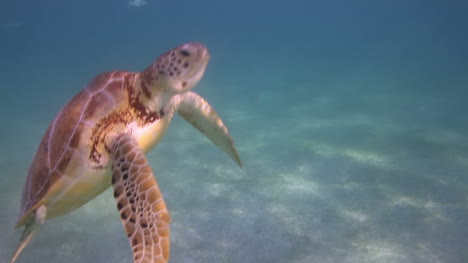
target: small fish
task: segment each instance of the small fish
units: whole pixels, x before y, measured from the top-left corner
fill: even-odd
[[[129,0],[129,6],[132,7],[140,7],[146,5],[148,2],[145,0]]]

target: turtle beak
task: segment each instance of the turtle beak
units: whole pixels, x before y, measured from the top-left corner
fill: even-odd
[[[179,54],[183,57],[187,57],[192,56],[191,60],[199,62],[201,64],[207,64],[210,58],[210,55],[207,48],[202,44],[197,42],[193,42],[184,44],[180,47]]]

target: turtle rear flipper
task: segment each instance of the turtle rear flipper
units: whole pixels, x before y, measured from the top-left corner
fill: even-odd
[[[114,190],[114,195],[121,218],[122,223],[126,231],[131,246],[133,251],[133,258],[135,263],[166,263],[169,258],[170,243],[169,240],[170,228],[169,230],[170,217],[161,193],[145,156],[134,138],[128,134],[121,134],[117,138],[113,146],[112,182]]]
[[[242,168],[242,163],[233,141],[226,126],[216,112],[207,101],[197,94],[193,92],[188,92],[180,95],[178,103],[178,113],[194,127],[202,133],[216,145],[222,149],[233,160]]]
[[[45,205],[41,205],[34,213],[34,217],[31,217],[30,221],[26,224],[18,246],[10,262],[10,263],[14,263],[17,259],[20,254],[23,250],[28,244],[31,240],[34,235],[37,231],[39,227],[43,224],[46,218],[47,211],[47,207]]]

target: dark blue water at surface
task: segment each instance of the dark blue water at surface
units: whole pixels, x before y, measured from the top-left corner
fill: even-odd
[[[21,234],[14,226],[20,207],[20,195],[28,167],[46,127],[63,105],[97,73],[114,70],[141,71],[161,53],[184,42],[197,41],[204,43],[211,52],[211,60],[203,79],[194,90],[210,102],[230,129],[245,165],[245,171],[240,169],[181,118],[175,118],[164,139],[148,156],[164,195],[173,220],[171,262],[242,262],[407,263],[466,262],[468,237],[468,102],[468,22],[466,1],[369,1],[324,1],[215,1],[151,1],[140,7],[130,7],[127,1],[39,1],[2,1],[0,8],[0,214],[0,262],[8,262]],[[131,262],[131,252],[110,192],[105,192],[90,203],[68,215],[47,221],[17,262]]]

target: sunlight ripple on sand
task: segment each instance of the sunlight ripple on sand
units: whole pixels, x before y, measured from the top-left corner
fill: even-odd
[[[380,240],[370,239],[362,239],[364,240],[354,241],[353,244],[359,248],[359,252],[355,255],[356,261],[352,260],[351,262],[405,262],[403,256],[405,254],[399,246],[395,244],[388,242]]]
[[[313,152],[322,156],[327,157],[338,156],[342,156],[350,158],[355,161],[363,164],[372,165],[378,167],[384,168],[388,168],[391,166],[391,162],[389,158],[379,153],[353,148],[338,147],[328,144],[310,140],[298,140],[299,144],[309,149]]]
[[[368,220],[368,216],[366,214],[351,210],[347,209],[341,209],[343,210],[338,210],[341,215],[354,221],[360,222],[364,222]]]
[[[292,193],[298,193],[296,192],[311,194],[316,195],[320,195],[319,185],[310,179],[309,179],[311,172],[310,173],[310,166],[302,165],[297,168],[291,173],[287,173],[279,174],[279,177],[282,178],[283,183],[281,185]]]
[[[422,209],[426,212],[426,216],[423,220],[427,222],[443,221],[447,222],[449,219],[443,212],[442,208],[453,207],[451,208],[456,208],[456,206],[450,205],[443,205],[434,201],[430,199],[424,200],[418,200],[414,198],[407,196],[401,196],[393,198],[391,202],[392,205],[397,206],[410,206],[415,208]]]

